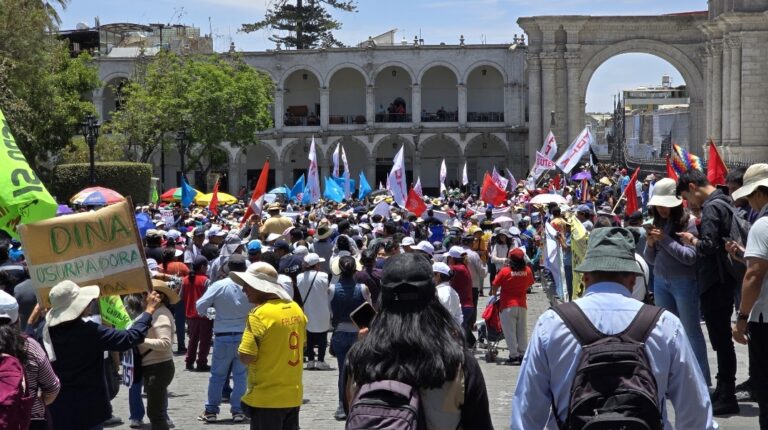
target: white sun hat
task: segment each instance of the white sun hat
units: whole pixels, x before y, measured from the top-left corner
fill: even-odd
[[[245,286],[264,293],[276,295],[280,299],[286,301],[291,301],[292,299],[281,285],[277,282],[277,272],[272,266],[267,263],[261,262],[256,262],[251,264],[245,272],[230,272],[231,279],[241,286]]]
[[[749,167],[744,174],[742,187],[735,191],[732,196],[734,200],[739,200],[752,194],[759,186],[768,187],[768,164],[764,163],[758,163]]]
[[[99,296],[100,290],[98,286],[88,286],[80,287],[72,281],[66,280],[53,287],[49,293],[49,300],[51,304],[51,308],[46,317],[46,321],[48,326],[52,327],[62,323],[77,319],[91,302]]]
[[[677,185],[676,181],[670,178],[664,178],[657,182],[653,191],[653,195],[649,201],[647,206],[657,206],[670,208],[680,206],[682,203],[682,199],[676,195],[676,189]]]

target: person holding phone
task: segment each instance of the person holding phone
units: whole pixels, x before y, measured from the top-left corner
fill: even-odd
[[[653,223],[644,225],[648,233],[644,256],[646,262],[654,267],[654,278],[653,289],[656,305],[668,310],[679,317],[687,334],[703,375],[709,386],[711,381],[706,345],[700,322],[700,300],[696,270],[696,247],[682,243],[677,233],[684,232],[697,234],[695,218],[689,215],[682,206],[682,199],[676,196],[676,182],[666,177],[657,183],[652,197],[649,202]]]

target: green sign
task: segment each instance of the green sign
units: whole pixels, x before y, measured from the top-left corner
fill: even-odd
[[[103,321],[120,330],[126,329],[131,322],[131,319],[124,307],[122,300],[119,296],[103,296],[99,298],[100,313]]]

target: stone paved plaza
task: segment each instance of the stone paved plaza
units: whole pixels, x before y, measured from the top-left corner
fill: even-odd
[[[195,419],[203,410],[207,391],[208,373],[185,372],[183,357],[175,357],[177,375],[170,387],[172,394],[169,400],[169,414],[174,421],[177,429],[198,429],[223,426],[229,428],[247,429],[249,424],[233,424],[229,419],[228,405],[223,405],[222,412],[219,416],[220,422],[213,424],[204,424]],[[334,420],[332,416],[337,404],[337,371],[304,371],[304,396],[308,401],[301,409],[301,428],[307,430],[342,430],[345,424]],[[485,363],[481,353],[477,353],[484,375],[489,395],[492,418],[496,429],[509,428],[510,407],[519,368]],[[757,403],[741,403],[741,415],[725,418],[720,417],[717,420],[722,429],[745,430],[757,429]],[[529,296],[529,312],[528,317],[529,333],[537,318],[548,306],[544,295],[540,289],[535,289]],[[127,389],[123,386],[117,397],[112,403],[116,414],[125,420],[125,424],[114,428],[128,429],[128,408]],[[747,348],[737,344],[738,368],[738,382],[745,380],[747,369]],[[710,364],[714,376],[716,359],[710,348]],[[327,361],[336,369],[335,360],[330,356]],[[500,357],[506,358],[506,351],[501,351]],[[480,430],[470,427],[465,430]],[[146,423],[144,428],[150,429]]]

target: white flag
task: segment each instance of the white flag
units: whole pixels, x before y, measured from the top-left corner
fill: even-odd
[[[380,203],[375,206],[372,212],[372,215],[376,215],[376,214],[380,215],[385,219],[389,219],[391,215],[390,209],[390,205],[385,201],[381,201]]]
[[[462,177],[462,185],[465,186],[469,183],[467,171],[467,165],[466,161],[463,168]]]
[[[339,152],[341,145],[340,141],[336,147],[334,151],[332,156],[333,168],[333,174],[331,174],[335,177],[339,177]]]
[[[405,207],[408,191],[407,192],[406,174],[404,160],[404,147],[403,145],[396,155],[393,160],[393,166],[389,176],[389,186],[395,202],[402,207]]]
[[[556,162],[557,167],[567,174],[576,166],[584,154],[588,153],[593,137],[588,127],[585,127]]]
[[[446,193],[447,189],[445,185],[445,181],[447,176],[447,170],[445,160],[444,158],[441,163],[439,175],[440,188],[440,192],[441,196],[445,191]]]
[[[379,190],[384,190],[385,188],[381,181],[379,181],[378,191]],[[388,183],[388,180],[387,181]]]
[[[550,223],[546,223],[545,228],[545,256],[544,265],[551,273],[555,284],[556,294],[561,300],[566,300],[567,295],[562,256],[562,250],[557,239],[558,232]]]
[[[314,136],[313,135],[308,157],[309,159],[309,163],[307,179],[307,187],[309,190],[311,203],[313,203],[320,199],[321,195],[319,176]]]
[[[503,190],[506,190],[507,186],[508,186],[509,180],[501,176],[498,172],[494,166],[492,173],[492,180],[497,186]]]
[[[423,195],[422,186],[420,181],[420,177],[418,177],[416,182],[413,188],[416,193],[421,197],[423,197]]]
[[[351,194],[350,185],[350,173],[346,155],[344,150],[342,146],[341,151],[341,156],[344,167],[344,171],[343,175],[344,179],[344,188],[345,198],[350,198]]]
[[[554,134],[551,130],[546,138],[542,147],[541,152],[546,158],[553,159],[557,152],[557,145]]]
[[[548,158],[541,152],[537,151],[536,154],[536,160],[531,175],[534,181],[538,179],[542,173],[556,168],[555,162]]]
[[[510,185],[510,188],[513,192],[517,186],[517,182],[514,176],[508,168],[506,170],[508,177]]]

